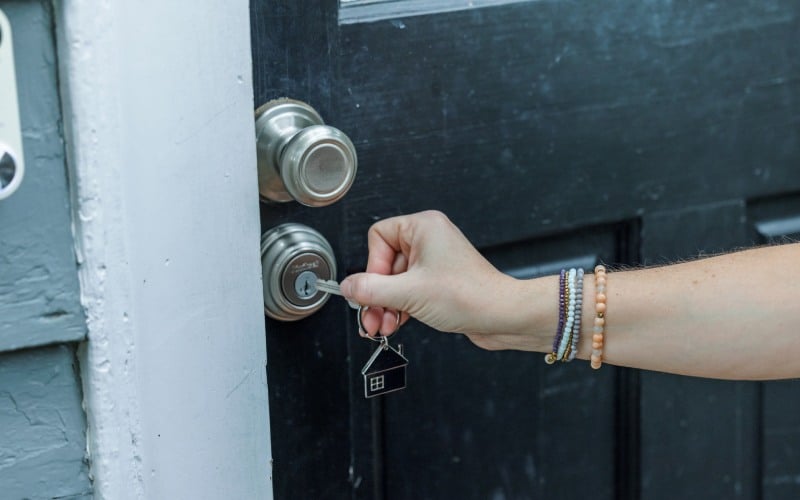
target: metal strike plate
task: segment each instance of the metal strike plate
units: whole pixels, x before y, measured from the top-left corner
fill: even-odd
[[[261,247],[262,271],[265,313],[270,317],[282,321],[295,321],[306,317],[320,309],[328,300],[329,294],[316,289],[316,279],[336,279],[336,266],[332,248],[325,238],[312,228],[297,223],[287,223],[276,227],[263,234]]]
[[[24,162],[21,130],[20,126],[17,89],[14,62],[11,25],[5,15],[0,9],[0,200],[5,199],[15,192],[21,183],[24,175]]]

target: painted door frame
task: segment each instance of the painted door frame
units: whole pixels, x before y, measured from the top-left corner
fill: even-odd
[[[248,0],[184,2],[75,1],[56,1],[56,30],[64,123],[74,214],[73,219],[83,304],[87,318],[88,340],[81,348],[80,362],[88,424],[88,451],[97,499],[184,498],[271,498],[270,441],[266,373],[266,353],[259,250],[259,214],[253,118]]]

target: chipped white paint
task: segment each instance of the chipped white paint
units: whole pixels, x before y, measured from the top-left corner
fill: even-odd
[[[82,293],[89,333],[81,358],[95,499],[188,498],[271,498],[265,340],[260,277],[258,201],[253,123],[248,1],[136,2],[74,0],[57,4],[57,28],[65,127],[72,180],[75,232]]]

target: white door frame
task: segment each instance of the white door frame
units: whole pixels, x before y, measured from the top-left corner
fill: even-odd
[[[217,498],[263,499],[272,497],[264,324],[259,249],[259,212],[254,135],[248,0],[146,1],[142,2],[65,0],[56,2],[56,26],[65,132],[73,198],[74,226],[83,304],[87,315],[88,340],[81,349],[80,362],[88,424],[88,449],[96,499]]]

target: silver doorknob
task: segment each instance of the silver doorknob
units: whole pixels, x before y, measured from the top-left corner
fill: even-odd
[[[295,200],[307,206],[318,207],[334,203],[345,195],[354,181],[357,169],[357,157],[354,145],[346,135],[338,129],[325,125],[319,114],[309,104],[286,98],[269,101],[256,110],[256,126],[259,190],[261,197],[267,200],[281,202]]]
[[[269,317],[284,321],[295,321],[306,317],[320,309],[328,300],[329,294],[317,290],[316,285],[317,278],[328,280],[336,278],[336,266],[333,251],[329,243],[320,233],[309,227],[295,223],[286,223],[269,230],[262,236],[261,249],[263,287],[265,312]]]

